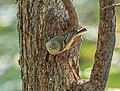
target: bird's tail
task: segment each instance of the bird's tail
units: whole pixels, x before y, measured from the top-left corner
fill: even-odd
[[[87,28],[84,27],[79,30],[75,30],[77,31],[75,35],[73,36],[76,37],[77,37],[87,32],[88,31]]]
[[[84,27],[79,30],[77,30],[77,34],[80,35],[81,35],[87,32],[88,31],[87,28]]]

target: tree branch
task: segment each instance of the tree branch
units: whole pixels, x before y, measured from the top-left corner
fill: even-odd
[[[102,9],[102,10],[113,7],[118,6],[120,6],[120,3],[115,4],[109,5],[103,8]]]
[[[81,25],[79,25],[78,20],[77,14],[75,8],[70,0],[62,0],[66,10],[68,11],[69,18],[70,28],[72,29],[76,28],[77,29],[81,28]]]
[[[103,91],[105,87],[107,81],[110,68],[111,64],[112,57],[115,44],[115,30],[116,24],[115,9],[114,7],[103,9],[105,10],[101,10],[104,8],[102,7],[110,6],[114,4],[114,0],[99,0],[100,6],[100,16],[99,29],[98,34],[97,49],[94,57],[95,59],[95,60],[91,74],[90,78],[90,82],[93,84],[95,84],[99,90],[99,91]],[[97,89],[96,91],[98,91]]]

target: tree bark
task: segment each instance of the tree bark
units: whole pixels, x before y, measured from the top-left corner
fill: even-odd
[[[115,34],[116,22],[115,9],[114,7],[110,7],[105,9],[102,9],[107,6],[112,5],[114,4],[114,0],[99,0],[100,4],[100,18],[99,27],[98,36],[97,49],[95,55],[95,62],[93,66],[93,68],[91,74],[90,81],[91,83],[97,85],[94,87],[97,87],[97,90],[103,91],[105,88],[108,77],[111,64],[112,57],[115,44]]]
[[[115,44],[115,34],[116,24],[115,7],[110,7],[114,5],[114,0],[99,0],[100,6],[100,18],[98,34],[97,47],[96,52],[94,58],[94,62],[93,67],[91,71],[91,75],[89,80],[84,82],[85,83],[77,85],[74,87],[74,91],[104,91],[107,81],[108,77],[111,64],[112,57]]]
[[[76,21],[72,18],[77,18],[75,14],[74,16],[72,13],[76,14],[76,12],[73,12],[73,7],[72,3],[68,0],[69,1],[68,3],[72,5],[72,10],[70,12],[65,10],[63,2],[60,0],[36,0],[32,1],[26,0],[19,0],[18,3],[18,29],[19,35],[20,53],[20,57],[19,64],[20,62],[21,71],[22,87],[23,91],[65,91],[70,88],[70,86],[73,82],[77,82],[80,78],[79,73],[79,48],[81,40],[80,38],[76,39],[76,41],[72,46],[70,50],[56,56],[53,56],[48,53],[46,48],[45,46],[47,41],[54,36],[58,34],[63,34],[66,30],[66,28],[72,29],[74,26],[74,28],[78,28],[78,23],[76,19]],[[76,24],[72,24],[73,19],[75,23]],[[69,5],[65,6],[67,8],[69,8]],[[68,19],[71,18],[72,20]],[[67,3],[67,1],[64,2]],[[71,28],[72,25],[73,27]]]
[[[94,63],[90,79],[89,81],[84,81],[80,78],[79,69],[80,68],[79,63],[79,52],[80,48],[79,48],[81,41],[81,37],[77,38],[69,50],[68,50],[63,53],[56,56],[50,55],[47,51],[46,47],[45,46],[47,41],[54,36],[58,35],[59,34],[63,34],[66,30],[78,29],[82,27],[78,25],[77,15],[74,7],[70,0],[18,0],[17,4],[18,10],[18,24],[17,29],[18,27],[19,38],[20,56],[19,63],[21,68],[22,90],[25,91],[103,91],[105,87],[107,80],[110,66],[112,57],[112,53],[114,48],[115,36],[115,18],[114,7],[108,8],[104,10],[101,10],[105,6],[114,4],[114,0],[100,0],[100,18],[99,30],[97,48],[95,56],[95,63]]]

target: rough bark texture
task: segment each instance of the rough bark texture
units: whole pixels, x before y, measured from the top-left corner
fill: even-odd
[[[80,38],[76,39],[76,41],[70,50],[56,56],[53,56],[48,53],[45,46],[47,41],[52,37],[58,34],[62,34],[67,30],[65,29],[72,26],[76,28],[78,27],[78,21],[77,23],[74,19],[75,24],[71,24],[71,21],[68,17],[72,18],[76,17],[72,14],[72,12],[77,14],[72,9],[68,15],[69,10],[68,12],[67,12],[64,7],[69,8],[69,5],[66,7],[61,0],[20,0],[17,2],[18,6],[18,29],[19,35],[20,53],[20,57],[19,64],[20,62],[21,71],[22,87],[23,91],[65,91],[70,88],[71,84],[80,80],[79,71],[79,48],[81,40]],[[72,3],[68,0],[69,2],[72,6],[73,7]]]
[[[115,44],[115,29],[116,25],[115,22],[116,24],[115,12],[114,7],[107,8],[103,10],[101,9],[104,8],[106,6],[114,4],[114,0],[99,0],[100,4],[100,16],[99,29],[98,36],[97,49],[95,55],[95,63],[94,63],[91,75],[90,80],[91,83],[97,85],[94,87],[97,87],[97,90],[103,91],[106,85],[106,84],[108,77],[109,71],[111,64],[112,57]]]
[[[105,87],[107,80],[111,62],[113,49],[114,49],[115,37],[115,16],[114,7],[106,8],[105,10],[101,10],[103,8],[106,6],[114,4],[114,0],[100,0],[100,18],[99,30],[98,37],[97,48],[95,56],[95,63],[94,63],[90,79],[89,81],[82,81],[79,75],[79,48],[81,40],[81,38],[77,38],[75,42],[69,50],[63,53],[56,56],[53,56],[48,53],[45,46],[47,41],[54,36],[58,34],[62,34],[64,33],[66,29],[81,28],[78,23],[77,16],[74,7],[70,1],[71,0],[18,0],[17,4],[18,8],[18,30],[19,34],[20,54],[20,58],[19,63],[21,68],[21,72],[22,86],[23,91],[77,91],[103,91]]]
[[[96,52],[94,58],[94,62],[93,67],[91,73],[90,79],[87,81],[86,81],[82,84],[80,84],[74,87],[74,90],[77,91],[104,91],[107,81],[108,77],[111,64],[112,57],[115,44],[115,33],[116,23],[115,8],[113,7],[103,8],[109,6],[110,6],[114,4],[114,0],[99,0],[100,6],[100,16],[99,29],[98,34],[97,47]]]

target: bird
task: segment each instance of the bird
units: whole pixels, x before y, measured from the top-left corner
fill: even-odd
[[[52,55],[57,55],[69,49],[70,49],[71,46],[74,41],[75,38],[82,35],[83,34],[87,31],[87,28],[83,27],[83,28],[77,30],[77,29],[72,30],[67,32],[62,35],[57,35],[52,38],[51,39],[47,41],[46,46],[48,52]]]

